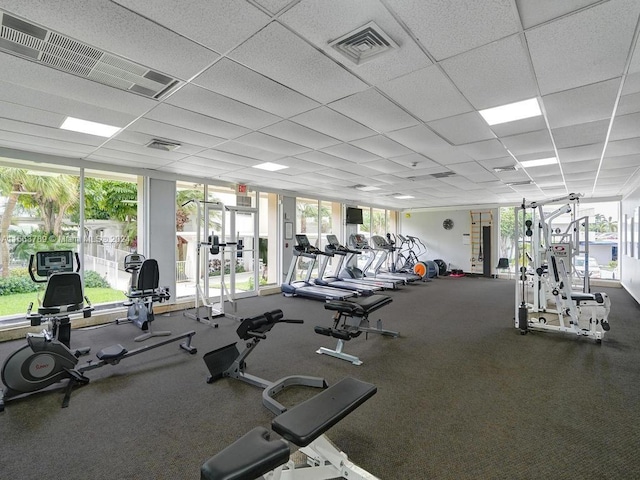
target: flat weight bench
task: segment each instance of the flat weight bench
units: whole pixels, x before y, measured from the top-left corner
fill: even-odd
[[[335,311],[332,328],[317,326],[313,329],[316,333],[338,339],[336,348],[332,350],[321,346],[316,353],[329,355],[338,358],[349,361],[355,365],[360,365],[364,363],[357,357],[343,352],[344,342],[356,337],[363,333],[367,334],[374,333],[398,338],[399,332],[382,329],[382,320],[377,320],[376,327],[370,327],[368,318],[369,314],[392,302],[392,298],[386,295],[376,294],[371,296],[356,298],[346,301],[340,301],[336,300],[325,303],[325,309]]]
[[[345,453],[339,450],[324,436],[325,432],[375,394],[377,389],[374,385],[348,377],[306,401],[299,404],[272,420],[272,430],[282,436],[284,439],[271,439],[271,432],[261,426],[255,428],[208,460],[201,466],[201,480],[219,480],[292,479],[330,479],[343,477],[352,480],[376,480],[376,477],[349,461]],[[289,461],[290,453],[289,442],[301,448],[298,450],[307,456],[307,463],[304,467],[296,469],[294,462]]]

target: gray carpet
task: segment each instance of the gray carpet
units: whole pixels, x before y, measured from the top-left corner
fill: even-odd
[[[382,479],[640,479],[640,329],[637,304],[623,289],[605,288],[612,300],[611,329],[599,346],[589,339],[550,333],[532,333],[522,337],[513,326],[513,281],[466,277],[440,279],[390,292],[394,302],[375,313],[372,319],[383,318],[385,328],[401,331],[400,339],[363,335],[347,343],[344,351],[359,356],[364,363],[361,367],[314,352],[320,346],[335,347],[334,340],[313,333],[314,324],[329,326],[331,315],[320,302],[277,295],[241,300],[237,311],[242,317],[281,307],[289,318],[304,318],[305,325],[278,324],[248,359],[248,372],[271,380],[291,374],[323,376],[331,384],[348,375],[376,384],[378,393],[327,433],[356,463]],[[158,317],[155,328],[177,331],[198,330],[193,342],[200,352],[192,357],[173,344],[88,373],[92,383],[74,391],[69,409],[60,409],[61,392],[47,392],[9,403],[0,418],[0,479],[198,479],[200,463],[255,426],[268,427],[273,416],[261,403],[260,390],[237,380],[224,379],[211,385],[205,382],[207,371],[202,354],[237,340],[234,320],[221,318],[218,330],[177,314]],[[137,331],[132,325],[117,325],[73,333],[72,344],[99,347],[119,342],[132,349]],[[278,401],[290,406],[316,393],[313,388],[293,388],[278,395]],[[0,344],[0,360],[4,358],[23,341]]]

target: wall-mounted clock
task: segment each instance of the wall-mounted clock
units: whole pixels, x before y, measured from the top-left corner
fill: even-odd
[[[451,230],[453,228],[454,224],[453,220],[448,218],[443,221],[443,228],[447,230]]]

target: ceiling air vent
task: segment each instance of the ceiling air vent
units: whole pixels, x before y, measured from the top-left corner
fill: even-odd
[[[451,171],[444,171],[446,172],[442,172],[431,174],[431,177],[436,178],[446,178],[455,175],[455,172]]]
[[[26,58],[35,62],[103,84],[123,90],[137,93],[158,100],[179,83],[178,80],[98,49],[68,37],[27,22],[0,11],[0,50]]]
[[[398,48],[397,44],[373,22],[369,23],[329,43],[330,46],[357,65],[362,64]]]
[[[497,173],[512,171],[516,171],[517,170],[516,166],[507,166],[505,167],[495,167],[494,166],[493,171]]]
[[[535,183],[531,180],[526,180],[524,181],[519,181],[509,182],[504,185],[511,186],[516,186],[531,185]]]
[[[155,139],[146,145],[149,148],[165,151],[173,151],[179,148],[181,144],[164,140]]]

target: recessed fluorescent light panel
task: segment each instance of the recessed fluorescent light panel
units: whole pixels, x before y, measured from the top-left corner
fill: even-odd
[[[371,186],[359,185],[355,187],[355,189],[366,192],[380,190],[380,188],[379,187]]]
[[[288,167],[283,165],[270,162],[265,162],[265,163],[254,165],[253,168],[256,168],[268,171],[276,171],[288,168]]]
[[[527,100],[478,111],[489,125],[494,125],[513,121],[541,115],[540,107],[537,98]]]
[[[398,196],[394,196],[394,198],[399,199],[409,199],[414,198],[414,196],[408,195],[396,195]]]
[[[545,158],[525,161],[521,161],[520,164],[523,168],[535,167],[549,165],[557,164],[558,162],[557,157],[551,157],[549,158]]]
[[[109,138],[119,131],[120,127],[113,126],[84,120],[71,117],[67,117],[60,128],[67,130],[83,133]]]

